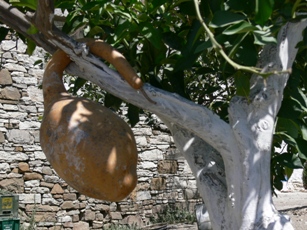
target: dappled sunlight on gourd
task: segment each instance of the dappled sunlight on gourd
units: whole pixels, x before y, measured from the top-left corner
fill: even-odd
[[[40,139],[42,148],[48,160],[59,176],[65,180],[68,184],[81,193],[94,198],[111,201],[119,201],[125,198],[135,188],[137,181],[136,169],[137,161],[137,152],[135,140],[130,127],[119,117],[109,109],[99,104],[84,98],[71,97],[66,91],[64,87],[58,87],[62,81],[62,74],[58,70],[64,70],[68,62],[69,57],[63,51],[57,51],[47,66],[44,76],[43,85],[45,109],[40,132]],[[49,78],[50,75],[54,77]]]

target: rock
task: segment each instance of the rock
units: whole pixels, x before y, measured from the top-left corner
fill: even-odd
[[[166,189],[166,179],[162,177],[158,177],[160,178],[153,178],[151,182],[151,190],[162,190]]]
[[[0,98],[5,99],[13,100],[17,101],[20,100],[21,96],[18,89],[17,89],[13,87],[6,87],[0,91]]]
[[[4,143],[5,141],[5,137],[3,132],[0,132],[0,143]]]
[[[95,220],[95,212],[94,212],[90,210],[86,210],[85,213],[85,220],[87,221],[91,221]]]
[[[30,172],[30,168],[28,163],[23,162],[19,162],[18,164],[18,168],[20,173]]]
[[[12,83],[12,78],[10,73],[7,69],[3,69],[1,70],[0,71],[0,85],[12,85],[13,81]]]
[[[46,166],[47,167],[43,167],[42,169],[42,173],[46,175],[52,175],[53,173],[51,168]]]
[[[14,193],[22,193],[24,190],[24,180],[21,178],[13,178],[9,179],[5,179],[0,181],[0,188],[1,188]]]
[[[42,178],[43,178],[41,174],[37,173],[25,173],[24,175],[24,179],[25,181],[32,180],[42,180]]]
[[[25,122],[20,122],[19,125],[19,129],[23,130],[34,129],[39,129],[41,124],[40,122],[30,121],[32,122],[28,121],[23,121]]]
[[[27,88],[27,92],[29,96],[29,99],[34,102],[43,102],[43,99],[42,90],[37,88],[37,86],[30,86]]]
[[[176,160],[161,160],[163,161],[159,161],[158,166],[158,172],[162,174],[176,174],[178,169],[178,164]]]
[[[33,137],[29,132],[25,130],[21,130],[13,129],[8,132],[8,140],[11,142],[21,144],[29,144],[34,142],[34,138]]]
[[[25,181],[25,187],[29,188],[38,187],[39,187],[40,183],[40,181],[38,180],[27,180],[29,181]]]
[[[35,159],[38,160],[46,160],[46,158],[45,154],[41,151],[35,151],[34,154]]]
[[[130,226],[134,226],[135,225],[139,227],[143,226],[143,222],[141,216],[139,215],[130,215],[126,217],[125,217],[123,221],[123,224],[126,224]]]
[[[60,185],[59,184],[55,184],[51,191],[51,194],[63,194],[64,192],[64,191]]]
[[[10,166],[8,163],[0,163],[0,173],[6,173],[11,171]]]
[[[37,204],[41,203],[41,195],[39,194],[26,194],[22,193],[24,194],[19,194],[19,203],[22,204]]]
[[[18,164],[18,168],[20,173],[30,172],[29,164],[25,162],[19,162]]]
[[[8,63],[4,65],[5,68],[12,72],[13,71],[17,71],[26,73],[27,71],[24,67],[18,64],[10,63]]]
[[[84,222],[80,221],[82,222],[74,223],[73,226],[73,230],[87,230],[91,229],[89,227],[89,223]]]
[[[142,159],[146,159],[147,161],[162,160],[163,158],[163,153],[162,151],[158,149],[153,149],[155,150],[151,150],[145,151],[140,153],[139,156]]]
[[[70,209],[74,208],[74,203],[71,201],[64,201],[62,205],[61,206],[62,209],[67,210],[65,209]]]
[[[70,193],[68,194],[64,194],[63,197],[64,200],[68,200],[75,201],[77,199],[77,195],[74,193]]]
[[[138,202],[139,201],[151,199],[151,196],[150,191],[138,191],[137,194],[136,198]]]
[[[112,220],[122,220],[122,216],[120,212],[111,212],[110,215]]]

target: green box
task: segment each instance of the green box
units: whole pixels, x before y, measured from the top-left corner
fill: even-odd
[[[19,230],[20,228],[20,219],[16,218],[12,219],[0,219],[0,230]]]
[[[0,198],[0,217],[4,217],[2,216],[17,218],[18,216],[18,209],[19,203],[18,205],[19,197],[18,195],[1,195]]]

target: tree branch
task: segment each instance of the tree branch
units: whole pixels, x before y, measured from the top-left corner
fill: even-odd
[[[4,1],[0,1],[0,21],[24,36],[32,40],[39,46],[44,48],[47,52],[51,53],[51,54],[55,52],[56,48],[49,40],[40,33],[34,34],[29,34],[28,31],[31,27],[31,23],[28,20],[24,14],[14,7],[13,7]]]

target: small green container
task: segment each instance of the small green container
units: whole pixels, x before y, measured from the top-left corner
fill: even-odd
[[[1,195],[0,198],[0,217],[4,217],[17,218],[18,216],[18,209],[19,203],[18,205],[19,197],[18,195]]]
[[[20,220],[19,218],[9,219],[2,219],[1,217],[0,222],[0,230],[19,230],[20,228]]]

